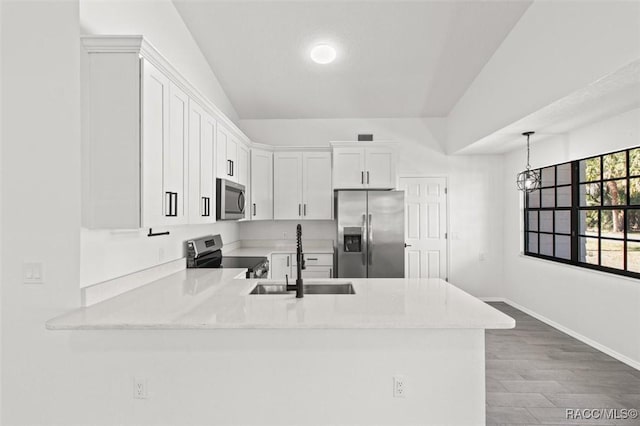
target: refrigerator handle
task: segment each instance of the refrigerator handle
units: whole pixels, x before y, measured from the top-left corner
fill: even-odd
[[[362,234],[365,235],[368,229],[367,224],[367,218],[366,214],[362,214],[362,230],[363,230]],[[367,265],[367,261],[368,245],[367,246],[367,250],[361,250],[362,252],[362,264],[366,266]]]
[[[373,238],[372,219],[372,214],[369,214],[368,219],[368,247],[369,265],[373,264],[372,263],[372,259],[374,242]]]

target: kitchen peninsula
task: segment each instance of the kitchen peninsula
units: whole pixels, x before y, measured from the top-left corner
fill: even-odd
[[[283,295],[250,295],[251,290],[262,280],[235,278],[244,271],[237,269],[198,269],[182,271],[92,306],[75,310],[48,321],[46,325],[49,330],[67,330],[70,340],[79,346],[94,333],[86,330],[110,330],[110,335],[121,332],[124,346],[132,345],[129,334],[144,329],[167,334],[166,345],[158,349],[161,354],[185,351],[185,362],[202,363],[202,376],[184,379],[200,381],[214,407],[211,411],[212,424],[461,424],[485,424],[484,329],[515,327],[514,320],[443,280],[435,279],[346,279],[322,280],[331,284],[351,282],[356,294],[309,295],[297,300],[294,293]],[[400,395],[394,392],[394,378],[402,381],[404,387]],[[305,284],[313,285],[316,280],[305,280]],[[233,379],[242,376],[242,384]]]

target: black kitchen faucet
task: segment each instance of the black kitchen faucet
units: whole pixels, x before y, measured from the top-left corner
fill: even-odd
[[[296,255],[297,263],[297,276],[295,285],[288,285],[287,283],[286,290],[289,291],[296,290],[296,298],[304,298],[304,291],[302,275],[302,270],[305,269],[305,263],[301,240],[302,232],[302,228],[299,223],[297,226],[296,238],[297,236],[297,251]]]

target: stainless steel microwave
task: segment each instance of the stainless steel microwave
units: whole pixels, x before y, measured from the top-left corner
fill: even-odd
[[[235,220],[245,218],[245,186],[225,179],[216,178],[216,195],[217,199],[216,208],[216,220]]]

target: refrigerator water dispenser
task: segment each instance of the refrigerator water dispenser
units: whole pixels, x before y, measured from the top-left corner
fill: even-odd
[[[362,228],[358,227],[344,227],[344,252],[355,253],[362,252]]]

